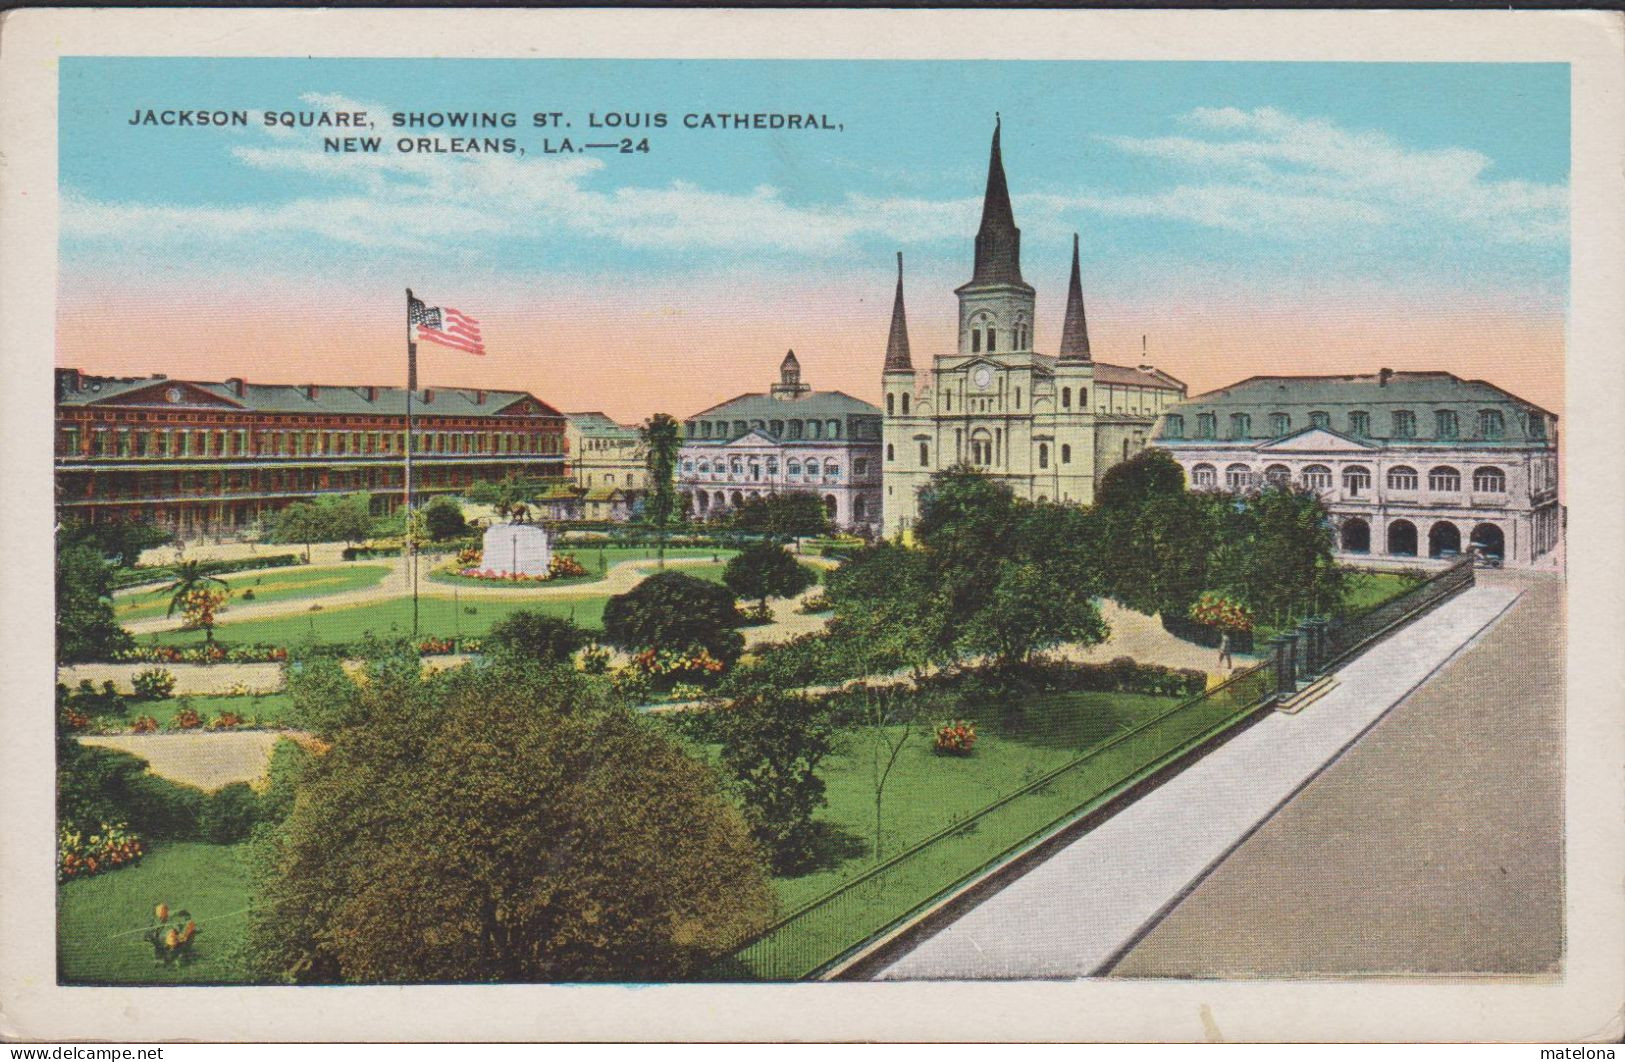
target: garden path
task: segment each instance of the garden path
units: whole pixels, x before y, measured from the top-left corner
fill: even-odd
[[[308,739],[306,734],[288,731],[247,731],[202,732],[88,736],[79,739],[82,744],[113,749],[129,753],[147,762],[152,773],[172,781],[212,792],[232,783],[241,782],[257,785],[265,779],[274,745],[282,738]]]
[[[250,692],[271,692],[282,688],[281,665],[273,663],[168,664],[158,665],[141,662],[116,663],[88,663],[59,666],[58,681],[72,688],[81,680],[88,680],[98,687],[105,681],[111,681],[120,693],[129,694],[133,692],[132,679],[135,674],[154,666],[161,666],[176,677],[175,696],[203,696],[231,694],[239,684]]]
[[[1141,663],[1198,670],[1212,674],[1221,672],[1217,651],[1178,638],[1166,631],[1156,617],[1130,610],[1109,599],[1099,601],[1100,610],[1111,631],[1110,638],[1096,646],[1064,645],[1049,654],[1068,660],[1087,662],[1105,662],[1116,657],[1127,656]],[[1235,663],[1244,669],[1257,659],[1237,653]]]

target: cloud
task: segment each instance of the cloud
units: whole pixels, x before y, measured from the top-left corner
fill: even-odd
[[[1349,130],[1322,119],[1299,117],[1274,109],[1198,108],[1180,117],[1192,135],[1155,137],[1108,136],[1100,138],[1124,152],[1210,175],[1208,183],[1181,186],[1159,195],[1077,199],[1075,206],[1105,212],[1176,218],[1216,227],[1276,236],[1313,238],[1351,226],[1434,233],[1445,239],[1465,235],[1513,245],[1561,246],[1568,238],[1568,186],[1493,178],[1491,158],[1465,148],[1413,149],[1380,132]]]
[[[264,129],[264,141],[233,146],[229,157],[239,166],[288,177],[298,195],[281,202],[226,206],[106,202],[65,192],[62,204],[63,235],[86,245],[184,247],[198,258],[284,251],[306,258],[341,253],[404,252],[453,263],[493,259],[500,250],[529,247],[542,269],[558,264],[567,241],[684,255],[776,256],[826,264],[871,246],[915,247],[965,239],[978,223],[979,197],[945,198],[849,194],[835,203],[797,203],[770,185],[737,192],[685,182],[611,185],[611,168],[599,156],[441,155],[397,152],[328,154],[320,141],[333,130],[277,128]],[[1469,149],[1409,149],[1383,133],[1353,130],[1273,109],[1198,108],[1180,117],[1185,136],[1100,138],[1127,155],[1156,160],[1172,170],[1166,187],[1131,194],[1084,187],[1016,196],[1018,215],[1034,231],[1074,226],[1079,212],[1118,218],[1162,219],[1294,246],[1324,240],[1376,243],[1400,233],[1458,246],[1475,241],[1560,248],[1567,239],[1567,186],[1493,179],[1491,159]],[[387,105],[311,93],[301,98],[311,109],[389,114]],[[492,128],[472,135],[509,136],[511,131]],[[394,130],[371,133],[393,141]]]

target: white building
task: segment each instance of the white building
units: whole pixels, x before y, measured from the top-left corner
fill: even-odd
[[[1318,490],[1336,526],[1339,551],[1347,558],[1449,558],[1472,546],[1511,565],[1533,565],[1560,542],[1563,520],[1558,498],[1557,416],[1481,380],[1464,380],[1446,372],[1395,372],[1385,369],[1375,375],[1255,377],[1184,401],[1160,418],[1153,444],[1173,454],[1194,489],[1243,490],[1270,482],[1289,482]]]

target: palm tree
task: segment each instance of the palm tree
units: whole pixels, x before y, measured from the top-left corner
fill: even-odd
[[[175,578],[170,584],[156,589],[154,593],[171,595],[166,616],[172,616],[177,609],[185,609],[187,597],[195,591],[210,590],[209,584],[215,584],[229,592],[229,585],[223,580],[205,572],[199,560],[183,561],[174,568]],[[213,643],[213,607],[201,612],[201,623],[205,630],[206,642]]]

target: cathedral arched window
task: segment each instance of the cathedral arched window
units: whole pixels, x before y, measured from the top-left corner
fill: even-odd
[[[895,460],[894,449],[893,444],[889,443],[886,446],[886,461],[890,462]]]
[[[1072,457],[1071,448],[1070,444],[1062,444],[1061,449],[1061,464],[1070,464]]]
[[[892,393],[887,393],[886,398],[886,411],[887,415],[895,415],[895,395]]]
[[[1020,387],[1016,387],[1014,393],[1014,405],[1017,410],[1021,409],[1022,390]]]
[[[1041,443],[1038,449],[1038,464],[1040,469],[1047,469],[1049,466],[1049,450],[1047,444]]]
[[[787,474],[792,477],[801,475],[801,465],[799,461],[792,459],[787,464]]]
[[[996,333],[994,328],[990,326],[987,330],[986,335],[987,349],[990,353],[995,351],[996,347]]]
[[[971,340],[971,349],[972,353],[979,353],[981,350],[981,331],[979,327],[973,327],[970,332]]]
[[[1071,396],[1072,392],[1070,387],[1063,387],[1061,393],[1061,405],[1063,409],[1071,409]]]
[[[910,411],[910,395],[906,392],[901,395],[901,411],[903,415],[909,415]]]

